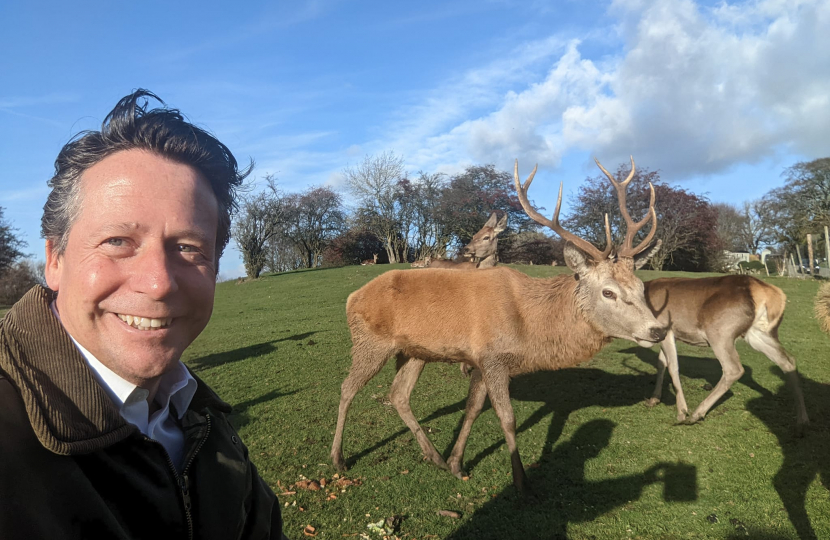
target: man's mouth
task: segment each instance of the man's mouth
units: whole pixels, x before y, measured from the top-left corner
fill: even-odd
[[[138,316],[119,314],[116,315],[127,324],[140,330],[150,330],[164,328],[170,325],[173,319],[174,318],[150,318]]]

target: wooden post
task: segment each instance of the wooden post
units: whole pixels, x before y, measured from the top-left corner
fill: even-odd
[[[830,233],[828,230],[828,226],[824,226],[825,238],[825,255],[828,265],[829,270],[830,268]]]
[[[788,272],[791,278],[792,277],[797,277],[796,268],[793,256],[791,253],[789,256],[790,267],[790,271]]]
[[[804,265],[803,263],[803,259],[800,250],[800,245],[796,245],[796,247],[799,263],[799,271],[802,275],[803,273]]]
[[[808,233],[806,236],[807,238],[807,247],[808,253],[810,274],[812,277],[815,273],[814,268],[814,254],[812,238],[812,234]]]
[[[766,259],[765,257],[764,264],[763,262],[765,268],[767,277],[771,276],[770,275],[767,265]]]

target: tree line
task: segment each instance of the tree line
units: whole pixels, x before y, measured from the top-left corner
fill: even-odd
[[[516,197],[512,174],[489,165],[474,165],[455,175],[422,172],[408,176],[403,158],[387,151],[345,168],[343,194],[326,187],[313,187],[299,194],[281,193],[274,177],[266,176],[267,188],[258,194],[245,197],[235,221],[234,237],[242,254],[247,275],[255,278],[262,272],[357,264],[378,254],[379,263],[401,263],[429,257],[450,257],[470,239],[492,213],[508,216],[508,230],[501,236],[499,260],[505,263],[545,264],[562,263],[562,241],[549,235],[525,215]],[[784,185],[769,192],[763,198],[738,205],[710,202],[707,197],[665,182],[658,171],[638,167],[628,189],[628,203],[633,216],[643,216],[649,204],[649,182],[656,188],[658,235],[663,247],[651,261],[653,270],[724,271],[729,263],[724,251],[756,253],[766,247],[782,253],[803,245],[809,232],[816,238],[830,222],[830,157],[793,165],[783,171]],[[562,221],[566,228],[600,246],[604,241],[603,218],[609,214],[615,243],[625,234],[618,211],[615,191],[600,174],[584,181],[568,214]],[[625,163],[617,168],[616,176],[627,177],[631,166]],[[355,207],[347,209],[343,195],[350,195]],[[819,246],[815,253],[825,253]]]
[[[504,263],[545,264],[562,263],[562,242],[527,217],[516,198],[512,174],[489,165],[474,165],[455,175],[422,172],[409,176],[403,159],[391,152],[365,157],[359,164],[343,169],[345,181],[342,193],[325,186],[311,187],[299,193],[284,193],[273,175],[266,175],[265,190],[242,195],[231,233],[242,256],[248,277],[258,277],[263,271],[276,272],[315,267],[357,264],[378,254],[379,263],[409,262],[426,257],[451,257],[481,228],[491,213],[508,216],[508,228],[500,238],[498,259]],[[628,189],[628,206],[636,220],[646,212],[649,197],[648,182],[655,186],[659,237],[663,246],[649,264],[657,270],[724,271],[728,263],[723,251],[757,253],[765,247],[778,254],[796,253],[812,235],[815,259],[826,258],[823,228],[830,225],[830,157],[795,164],[782,172],[784,183],[761,197],[738,205],[710,202],[707,197],[665,182],[659,172],[639,167]],[[614,191],[602,175],[586,178],[562,223],[565,227],[601,247],[604,242],[603,215],[609,214],[615,243],[624,236]],[[43,265],[34,263],[23,250],[27,247],[0,207],[0,304],[11,304],[36,283],[43,283]],[[615,175],[626,177],[631,165],[619,165]],[[348,208],[344,201],[347,194],[355,204]]]

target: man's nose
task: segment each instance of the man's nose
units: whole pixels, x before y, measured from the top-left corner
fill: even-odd
[[[133,270],[133,281],[135,289],[155,299],[162,299],[178,290],[178,286],[174,268],[174,264],[169,253],[162,246],[145,248],[136,258]]]

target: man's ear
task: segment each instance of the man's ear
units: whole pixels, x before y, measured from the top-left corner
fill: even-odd
[[[62,261],[62,256],[57,254],[55,243],[51,239],[47,239],[45,248],[46,262],[44,270],[45,277],[48,287],[54,291],[58,292],[60,284],[60,278],[63,260]]]
[[[639,270],[643,266],[654,256],[661,247],[662,242],[659,238],[650,249],[648,249],[634,256],[634,262],[635,270]]]
[[[567,265],[575,274],[581,275],[586,273],[590,269],[587,254],[568,241],[564,248],[564,258]]]

